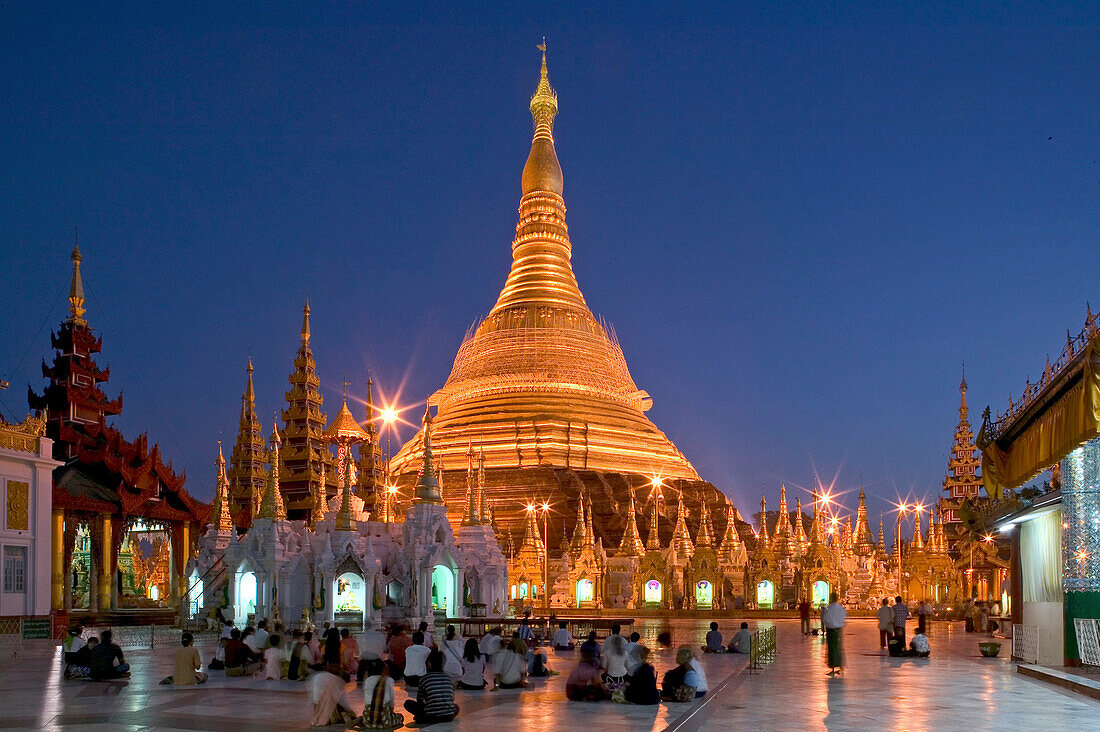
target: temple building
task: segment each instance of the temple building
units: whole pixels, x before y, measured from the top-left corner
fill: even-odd
[[[673,443],[644,415],[653,402],[634,382],[612,330],[590,312],[570,264],[572,246],[565,218],[563,175],[556,151],[553,130],[559,102],[549,82],[544,51],[539,83],[529,105],[535,131],[521,178],[521,196],[510,271],[494,306],[460,346],[447,381],[428,401],[436,408],[434,445],[441,463],[445,463],[443,496],[453,523],[461,522],[466,509],[465,470],[471,445],[481,463],[494,527],[505,542],[528,533],[527,505],[550,505],[546,536],[541,541],[552,562],[563,565],[573,579],[550,589],[563,605],[625,606],[641,602],[641,579],[605,563],[605,554],[615,554],[626,543],[630,552],[644,525],[660,553],[671,548],[676,530],[695,537],[705,516],[721,523],[711,531],[725,532],[729,501],[699,474]],[[422,436],[417,434],[389,463],[402,501],[409,498],[416,479]],[[662,602],[695,595],[685,584],[695,571],[680,546],[674,587],[662,585]],[[571,518],[583,514],[593,529],[576,532]],[[655,480],[660,480],[663,499],[648,501]],[[534,555],[530,545],[522,552],[528,564]],[[721,588],[713,588],[711,598],[720,597]],[[596,581],[597,568],[605,579]]]
[[[208,520],[210,506],[192,498],[184,488],[185,476],[163,460],[158,445],[150,446],[146,434],[128,442],[106,419],[122,412],[122,397],[110,401],[100,387],[109,380],[109,369],[99,369],[92,356],[101,350],[102,340],[96,337],[84,317],[85,302],[81,270],[82,255],[77,247],[72,254],[73,269],[69,298],[69,316],[51,340],[55,353],[52,365],[43,364],[42,373],[50,381],[41,394],[29,391],[29,404],[45,422],[45,436],[51,440],[53,457],[63,464],[52,473],[52,537],[55,554],[50,603],[54,609],[91,612],[130,609],[173,608],[186,592],[182,572],[198,533]]]

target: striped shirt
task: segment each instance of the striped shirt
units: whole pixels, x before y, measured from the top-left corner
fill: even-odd
[[[432,672],[424,675],[420,678],[416,699],[424,705],[424,714],[429,717],[450,717],[454,715],[454,688],[452,679],[446,674],[441,672]]]

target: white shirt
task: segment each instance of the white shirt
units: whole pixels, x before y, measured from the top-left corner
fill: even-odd
[[[454,679],[459,678],[462,674],[463,670],[462,661],[462,656],[464,649],[464,642],[461,638],[457,637],[455,639],[443,641],[440,651],[444,657],[444,662],[443,671]]]
[[[265,677],[269,679],[280,679],[282,676],[282,667],[284,655],[283,649],[277,648],[269,648],[264,651],[265,671]]]
[[[695,672],[698,678],[698,683],[696,687],[697,692],[706,692],[708,689],[705,672],[701,664],[698,659],[693,657],[690,662],[689,665]]]
[[[609,676],[618,678],[626,675],[627,671],[626,666],[625,641],[619,636],[611,636],[604,645],[604,651],[602,655],[602,663]],[[618,638],[617,642],[614,638]]]
[[[600,650],[601,656],[606,655],[609,650],[609,644],[618,643],[618,641],[613,641],[614,638],[619,638],[625,643],[626,639],[619,635],[609,635],[605,640]]]
[[[256,641],[259,650],[263,650],[268,645],[269,632],[262,628],[258,628],[254,634]]]
[[[479,649],[483,655],[493,655],[500,651],[501,643],[501,637],[491,633],[484,636],[479,643]]]
[[[369,710],[378,681],[384,677],[375,675],[367,677],[364,681],[363,688],[366,707]],[[385,679],[384,703],[392,707],[395,703],[394,694],[394,684],[393,679],[387,676]]]
[[[567,629],[561,628],[554,633],[553,638],[553,645],[561,647],[566,647],[573,644],[573,638],[571,634]]]
[[[86,641],[83,637],[70,635],[66,637],[64,644],[66,653],[76,653],[87,645]]]
[[[928,653],[930,649],[927,637],[926,635],[917,633],[919,634],[914,635],[911,641],[911,646],[914,651],[920,653]]]
[[[220,634],[220,638],[231,639],[231,636],[233,628],[231,624],[222,625],[222,629]]]
[[[474,661],[470,661],[464,657],[462,662],[463,666],[461,681],[465,684],[471,686],[478,686],[485,683],[484,673],[485,665],[485,656],[480,656]]]
[[[822,624],[827,629],[837,629],[842,628],[845,624],[847,613],[843,606],[838,603],[831,604],[822,611]]]
[[[627,641],[625,648],[625,666],[628,674],[633,674],[634,672],[640,664],[640,660],[636,655],[636,650],[640,644],[632,641]]]
[[[522,675],[526,670],[526,659],[512,651],[507,651],[496,655],[493,660],[493,673],[501,675],[500,684],[514,684],[519,683],[522,679]]]
[[[426,659],[430,653],[428,646],[413,644],[406,649],[406,662],[404,672],[405,676],[421,676],[427,673],[426,664]]]
[[[261,653],[264,649],[262,645],[258,643],[257,639],[255,634],[251,634],[244,640],[244,644],[255,653]]]

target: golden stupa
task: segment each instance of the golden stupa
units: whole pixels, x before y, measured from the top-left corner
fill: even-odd
[[[626,507],[628,484],[643,486],[655,477],[709,487],[716,510],[725,513],[724,498],[708,484],[703,484],[690,462],[644,414],[653,404],[648,394],[634,384],[619,344],[589,309],[571,267],[571,243],[566,225],[562,170],[554,147],[553,124],[559,105],[549,81],[543,46],[541,76],[530,106],[535,131],[523,173],[518,225],[512,245],[512,267],[494,307],[461,344],[448,380],[428,401],[437,408],[432,435],[433,449],[442,472],[458,471],[452,481],[445,481],[444,497],[459,518],[470,446],[483,455],[498,528],[523,529],[523,517],[516,513],[526,504],[557,493],[571,505],[589,482],[607,494],[608,501],[591,496],[602,509]],[[405,491],[420,465],[422,436],[419,432],[393,458],[389,467]],[[608,473],[618,476],[613,486],[597,477]],[[622,529],[622,518],[611,521]]]

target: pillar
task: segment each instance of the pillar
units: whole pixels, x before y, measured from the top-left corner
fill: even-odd
[[[65,580],[64,553],[64,509],[54,508],[51,514],[52,551],[51,564],[51,607],[55,610],[63,609]]]
[[[100,607],[97,609],[112,609],[112,563],[112,524],[110,515],[104,514],[98,518],[101,522],[99,554],[97,558],[97,573],[98,595]]]
[[[1061,463],[1063,532],[1062,537],[1062,560],[1063,572],[1065,657],[1067,665],[1077,665],[1080,658],[1076,640],[1075,618],[1100,617],[1100,438],[1096,438],[1071,452]]]

